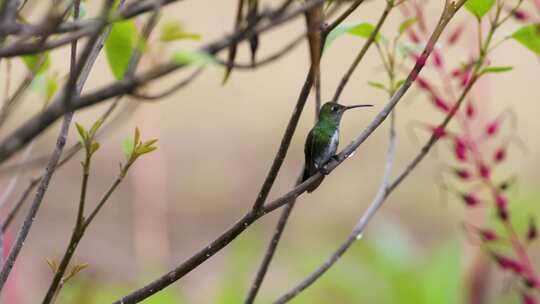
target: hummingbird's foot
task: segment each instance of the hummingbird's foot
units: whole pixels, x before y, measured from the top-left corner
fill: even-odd
[[[330,174],[331,170],[329,169],[327,164],[325,164],[325,165],[321,167],[320,171],[322,174],[326,176],[326,175]]]
[[[331,156],[329,161],[324,165],[321,167],[320,172],[324,175],[328,175],[331,171],[332,170],[328,168],[329,163],[332,161],[339,161],[339,159],[337,155],[332,155],[334,156]]]

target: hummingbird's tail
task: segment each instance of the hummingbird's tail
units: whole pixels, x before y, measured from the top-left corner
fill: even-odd
[[[322,182],[324,178],[324,175],[322,175],[319,179],[314,182],[311,186],[307,188],[307,192],[310,193],[314,191]],[[303,182],[310,178],[312,175],[306,167],[304,170],[302,181]]]

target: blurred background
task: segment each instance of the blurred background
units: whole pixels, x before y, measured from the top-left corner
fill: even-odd
[[[139,126],[143,139],[158,138],[159,150],[139,160],[82,240],[73,260],[90,265],[68,283],[62,291],[58,303],[107,303],[150,281],[183,261],[230,226],[251,207],[274,157],[307,72],[309,61],[307,47],[305,42],[277,62],[253,71],[235,70],[226,85],[221,85],[224,69],[218,66],[209,66],[201,77],[188,87],[158,102],[142,104],[124,97],[119,111],[126,111],[128,118],[98,139],[102,147],[93,160],[87,204],[94,205],[114,180],[118,172],[118,163],[123,161],[122,142]],[[488,208],[467,209],[454,195],[442,195],[438,183],[441,170],[452,161],[451,145],[442,141],[434,151],[390,197],[371,223],[363,236],[336,266],[319,281],[295,299],[293,303],[463,303],[469,286],[468,279],[480,266],[488,283],[489,303],[517,303],[508,278],[482,258],[478,242],[466,235],[464,222],[481,226],[493,219],[493,212]],[[388,142],[388,126],[386,122],[360,148],[357,153],[329,176],[317,191],[299,199],[259,297],[259,303],[268,303],[292,287],[324,261],[345,239],[377,191],[381,179]],[[540,140],[539,136],[540,66],[536,57],[511,40],[494,51],[490,61],[496,66],[514,66],[513,72],[483,79],[471,94],[481,108],[479,127],[510,107],[518,120],[517,134],[527,149],[510,145],[507,161],[492,174],[501,179],[516,175],[518,181],[509,196],[513,218],[521,230],[531,215],[539,216]],[[42,297],[52,276],[45,259],[58,259],[65,249],[74,223],[80,189],[82,155],[78,156],[55,174],[35,223],[10,279],[3,303],[37,303]],[[278,211],[261,219],[229,246],[185,277],[145,303],[239,303],[243,301],[279,215]],[[184,1],[167,7],[161,19],[181,22],[187,31],[201,34],[202,42],[182,41],[163,50],[150,44],[150,55],[141,65],[140,72],[166,59],[165,55],[175,50],[189,50],[201,43],[213,40],[232,30],[237,1]],[[372,47],[340,99],[343,104],[373,103],[376,107],[348,112],[342,121],[341,148],[349,143],[369,122],[387,101],[386,94],[367,85],[368,81],[385,82],[386,78],[376,51]],[[435,124],[443,118],[413,86],[397,109],[397,152],[394,172],[398,172],[417,152],[429,133],[416,129],[417,138],[410,136],[411,126],[420,122]],[[338,82],[363,43],[358,37],[342,36],[326,51],[322,66],[322,94],[324,101],[331,98]],[[270,200],[290,190],[302,166],[304,140],[313,123],[314,102],[311,95],[282,169],[270,195]],[[273,53],[304,30],[304,21],[300,19],[261,37],[259,57]],[[460,45],[445,56],[454,65],[470,58],[476,37],[474,21],[466,11],[460,11],[451,25],[468,22]],[[41,108],[40,94],[26,94],[24,102],[0,133],[4,136]],[[89,92],[114,80],[103,55],[99,57],[84,91]],[[369,1],[348,19],[346,23],[375,22],[384,6],[383,1]],[[57,123],[35,141],[31,156],[48,155],[52,151],[59,124]],[[74,120],[88,126],[107,107],[107,103],[77,113]],[[52,53],[52,68],[62,75],[67,69],[68,47]],[[188,75],[186,70],[151,84],[147,90],[158,92]],[[23,173],[8,204],[12,204],[27,186],[29,178],[41,172],[37,169]],[[382,33],[392,35],[404,18],[396,9],[383,27]],[[430,27],[434,25],[442,7],[441,1],[432,1],[425,11]],[[23,78],[26,71],[20,60],[13,60],[13,84]],[[20,215],[5,236],[8,241],[16,236],[22,216]],[[248,45],[240,46],[238,62],[249,62]],[[534,242],[528,250],[534,262],[540,257],[540,246]],[[97,12],[99,4],[91,1],[88,8],[89,17]],[[78,142],[76,130],[71,128],[68,145]],[[4,170],[0,178],[0,188],[7,185],[9,177]],[[27,13],[39,15],[40,6],[36,5]],[[266,6],[280,1],[265,1]],[[429,78],[431,71],[421,74]]]

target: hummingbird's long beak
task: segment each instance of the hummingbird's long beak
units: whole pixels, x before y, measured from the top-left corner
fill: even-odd
[[[354,105],[345,107],[345,110],[354,109],[352,108],[367,107],[371,107],[374,105],[368,104],[363,104],[359,105]]]

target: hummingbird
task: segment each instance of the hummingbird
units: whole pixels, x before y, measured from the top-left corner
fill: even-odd
[[[318,121],[308,134],[305,144],[305,163],[302,181],[303,182],[318,172],[324,170],[324,166],[331,158],[335,156],[339,142],[339,131],[341,119],[345,111],[355,108],[373,106],[367,104],[347,106],[342,105],[335,102],[326,102],[321,108],[319,114]],[[321,184],[323,177],[307,189],[308,193],[312,192]]]

